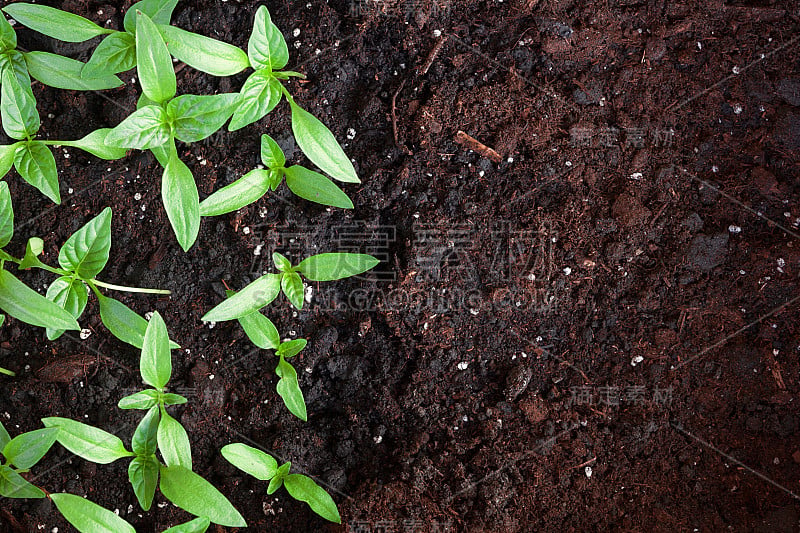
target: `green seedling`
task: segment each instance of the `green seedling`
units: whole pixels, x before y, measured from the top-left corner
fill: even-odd
[[[282,150],[275,140],[264,133],[261,138],[261,160],[267,169],[254,169],[241,178],[217,191],[200,203],[200,216],[217,216],[235,211],[258,200],[269,190],[275,191],[285,177],[288,188],[297,196],[316,203],[347,209],[353,209],[353,203],[345,193],[330,180],[321,174],[299,165],[285,167],[286,159]]]
[[[331,496],[311,478],[302,474],[289,474],[291,463],[287,462],[279,467],[277,461],[271,456],[260,450],[241,443],[235,443],[224,446],[221,451],[224,458],[237,468],[261,481],[269,481],[267,494],[272,494],[283,486],[294,499],[305,502],[318,515],[332,522],[341,523],[341,519],[336,505]]]
[[[27,472],[49,451],[56,439],[57,430],[45,428],[21,434],[12,439],[1,423],[0,424],[0,474],[0,496],[10,498],[43,498],[46,494],[41,490],[20,475]]]
[[[240,49],[232,45],[169,25],[177,0],[143,0],[132,5],[124,15],[124,32],[101,27],[86,18],[54,8],[35,4],[17,3],[8,6],[3,9],[22,24],[41,33],[65,42],[83,42],[101,35],[105,36],[79,74],[90,79],[101,76],[107,76],[126,71],[136,67],[140,51],[137,47],[137,39],[149,39],[148,35],[138,37],[136,13],[141,11],[154,22],[163,40],[167,43],[172,56],[198,70],[217,76],[229,76],[248,68],[248,56]]]
[[[68,238],[58,253],[59,267],[52,267],[42,262],[38,257],[43,251],[43,240],[37,237],[29,238],[24,258],[16,258],[1,249],[10,242],[13,235],[13,210],[7,184],[0,181],[0,309],[15,318],[32,325],[46,328],[48,339],[55,340],[67,330],[79,330],[78,321],[87,305],[89,289],[95,294],[99,303],[101,320],[111,333],[121,340],[141,349],[147,324],[146,320],[119,301],[101,294],[99,288],[139,293],[170,294],[165,290],[127,287],[104,282],[95,278],[108,262],[111,243],[111,209],[107,208]],[[48,287],[45,298],[28,287],[3,267],[6,262],[16,263],[20,269],[39,268],[60,276]]]
[[[56,493],[49,496],[66,520],[71,524],[81,533],[135,533],[135,528],[117,514],[108,510],[89,500],[73,494],[65,493]],[[209,519],[205,517],[199,517],[189,522],[171,527],[162,533],[204,533],[210,525]]]
[[[58,428],[56,439],[66,449],[88,461],[100,464],[107,464],[123,458],[132,458],[128,470],[128,477],[142,510],[150,510],[157,485],[168,500],[188,512],[224,526],[245,527],[244,520],[227,499],[207,481],[192,471],[191,449],[188,435],[182,425],[166,411],[168,406],[186,403],[186,398],[166,391],[172,369],[168,331],[159,313],[154,313],[146,330],[140,361],[140,370],[143,381],[153,387],[122,398],[117,406],[123,409],[142,409],[147,411],[135,430],[131,442],[131,451],[127,450],[119,437],[100,429],[69,419],[54,417],[42,419],[45,426]]]
[[[199,96],[183,95],[176,97],[176,77],[167,47],[154,23],[146,14],[139,12],[137,16],[137,66],[143,93],[137,110],[111,131],[105,140],[108,145],[120,148],[150,149],[164,168],[161,192],[166,212],[179,243],[184,250],[188,250],[196,240],[200,225],[199,196],[192,172],[179,158],[175,143],[176,139],[188,143],[196,142],[206,138],[222,127],[234,111],[239,98],[239,94],[226,94]]]

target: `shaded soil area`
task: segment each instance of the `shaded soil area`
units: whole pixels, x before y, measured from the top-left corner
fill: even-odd
[[[173,352],[173,389],[190,398],[174,412],[191,437],[196,469],[232,500],[254,531],[719,531],[796,531],[800,525],[800,421],[798,417],[800,224],[800,8],[794,1],[684,2],[621,0],[596,5],[573,1],[321,2],[266,3],[290,45],[291,67],[309,78],[290,87],[298,102],[327,123],[355,162],[363,185],[346,187],[357,208],[347,213],[306,203],[283,189],[232,215],[204,220],[197,244],[184,254],[172,236],[160,199],[160,168],[148,153],[106,163],[76,150],[57,151],[63,204],[55,207],[12,173],[8,177],[18,222],[12,248],[20,254],[28,236],[42,236],[50,264],[66,237],[108,205],[114,210],[111,261],[100,278],[111,283],[171,289],[171,297],[115,295],[140,313],[158,310],[183,350]],[[130,438],[139,415],[116,409],[117,400],[140,387],[136,350],[115,340],[100,323],[96,304],[91,302],[80,324],[93,334],[48,342],[43,332],[11,320],[0,331],[0,364],[19,373],[0,388],[0,417],[11,433],[35,429],[46,415],[79,419]],[[314,287],[311,305],[295,313],[284,300],[266,310],[284,336],[310,340],[297,365],[310,414],[306,424],[290,416],[275,391],[274,355],[254,349],[236,323],[204,325],[199,318],[224,296],[222,281],[238,289],[266,268],[275,249],[295,259],[323,251],[366,251],[385,260],[375,274]],[[90,465],[56,446],[35,469],[36,483],[51,492],[73,491],[119,513],[143,532],[160,531],[189,517],[159,495],[149,514],[139,510],[122,463]],[[292,138],[286,103],[262,121],[237,132],[178,149],[193,171],[203,198],[256,166],[260,133],[269,133],[285,147],[289,161],[304,161]],[[329,525],[281,491],[267,497],[266,486],[227,465],[218,450],[230,442],[257,444],[320,480],[335,495],[344,525]],[[134,109],[138,91],[132,71],[118,90],[80,94],[35,86],[45,137],[71,139],[117,123]],[[172,24],[245,47],[257,2],[181,1]],[[48,500],[1,501],[2,531],[72,531]],[[178,90],[192,94],[237,91],[247,74],[216,79],[178,65]],[[119,29],[128,2],[67,1],[53,4]],[[19,28],[20,45],[86,60],[94,43],[67,46]],[[464,144],[460,130],[498,153],[495,161]],[[42,289],[52,277],[33,272],[20,275],[29,285]]]

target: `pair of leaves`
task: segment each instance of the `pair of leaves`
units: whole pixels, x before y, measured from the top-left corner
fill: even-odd
[[[11,439],[4,427],[0,423],[0,452],[6,461],[6,465],[0,465],[0,496],[11,498],[44,498],[44,492],[23,478],[12,466],[22,470],[27,470],[34,466],[49,450],[55,441],[57,430],[45,428],[28,432]]]
[[[277,142],[268,135],[263,134],[261,138],[261,159],[268,170],[256,169],[249,172],[241,178],[217,191],[200,203],[200,216],[215,216],[235,211],[258,200],[270,189],[276,190],[285,175],[288,188],[297,196],[316,203],[347,209],[353,209],[353,203],[346,194],[330,180],[321,174],[298,165],[285,167],[286,157]]]
[[[329,494],[310,477],[300,474],[289,474],[291,463],[287,462],[279,467],[276,460],[271,456],[260,450],[241,443],[235,443],[223,447],[221,451],[223,457],[239,469],[261,481],[269,481],[268,494],[274,493],[281,485],[285,486],[290,495],[297,500],[307,503],[314,512],[327,520],[337,523],[341,523],[341,519],[335,503]]]

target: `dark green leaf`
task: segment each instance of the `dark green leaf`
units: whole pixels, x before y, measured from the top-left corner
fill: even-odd
[[[295,165],[285,169],[286,183],[289,189],[297,196],[316,203],[350,210],[354,207],[352,202],[345,192],[330,180],[321,174],[308,169],[299,165]]]
[[[162,107],[155,105],[147,105],[134,112],[108,133],[105,140],[109,145],[124,148],[133,148],[142,150],[163,145],[170,140],[170,131],[167,122],[167,115]]]
[[[207,322],[211,321],[218,322],[240,318],[258,310],[272,302],[278,295],[281,289],[280,285],[281,275],[269,273],[262,276],[252,282],[239,292],[219,304],[203,316],[202,320]]]
[[[283,482],[289,471],[291,466],[291,462],[287,462],[279,467],[274,477],[271,479],[267,489],[267,494],[272,494],[280,488],[283,484]]]
[[[112,146],[108,144],[106,139],[112,129],[108,128],[104,128],[93,131],[79,140],[73,141],[60,141],[61,146],[66,146],[78,148],[104,160],[113,160],[125,157],[127,150],[123,148]]]
[[[190,470],[180,466],[162,466],[160,470],[161,474],[160,488],[165,497],[177,506],[192,514],[205,516],[212,522],[223,526],[234,527],[246,527],[246,522],[227,499],[207,481]]]
[[[280,342],[279,334],[273,322],[259,311],[255,311],[238,319],[248,338],[258,347],[264,349],[277,349]]]
[[[0,79],[0,118],[4,130],[8,136],[17,139],[23,139],[34,136],[40,127],[40,119],[36,107],[36,101],[31,90],[30,86],[23,86],[13,70],[3,67]]]
[[[170,380],[172,368],[168,332],[162,317],[158,312],[154,312],[146,328],[140,360],[140,371],[144,382],[159,390],[163,389]]]
[[[48,288],[46,293],[46,297],[68,312],[78,321],[87,304],[88,300],[88,295],[87,288],[84,282],[68,277],[63,276],[56,279]],[[50,328],[47,328],[46,333],[49,340],[56,340],[64,331]]]
[[[156,24],[169,24],[174,10],[179,0],[143,0],[132,5],[125,14],[123,23],[126,31],[132,34],[136,33],[136,10],[140,11],[148,16]]]
[[[239,93],[226,93],[224,94],[198,96],[194,95],[183,95],[173,99],[167,105],[167,113],[174,122],[173,134],[178,139],[187,143],[196,142],[206,138],[221,128],[233,112],[239,99]]]
[[[310,113],[298,106],[293,100],[289,99],[292,115],[292,127],[296,141],[306,156],[317,166],[336,180],[349,183],[361,183],[351,162],[329,129],[319,120]]]
[[[176,92],[176,78],[170,54],[158,28],[145,13],[137,12],[136,43],[137,70],[142,90],[147,97],[154,102],[161,103],[174,97]]]
[[[197,239],[200,224],[199,194],[191,171],[179,158],[176,151],[172,153],[163,173],[161,190],[163,203],[169,220],[179,243],[184,251],[188,251]]]
[[[240,443],[235,443],[224,446],[221,450],[221,453],[225,459],[239,469],[261,481],[266,481],[275,476],[278,467],[277,462],[272,456],[256,448]]]
[[[277,392],[282,398],[286,406],[290,412],[302,420],[307,422],[307,411],[302,391],[299,386],[297,374],[295,370],[290,364],[285,361],[283,356],[280,356],[279,364],[276,369],[276,373],[280,378],[276,388]]]
[[[248,55],[250,63],[255,69],[264,68],[271,70],[277,70],[284,67],[288,63],[289,55],[287,44],[282,34],[272,21],[269,12],[265,6],[260,6],[256,13],[252,32],[248,44]]]
[[[229,131],[235,131],[241,128],[259,120],[272,111],[281,100],[282,94],[280,83],[266,70],[258,70],[248,77],[240,92],[241,98],[228,127]]]
[[[80,327],[73,316],[68,312],[27,286],[9,272],[5,270],[0,270],[0,309],[12,317],[32,325],[47,328],[66,330],[80,330]]]
[[[268,168],[279,168],[284,167],[286,161],[284,153],[278,144],[273,138],[266,134],[261,135],[261,159],[264,165]]]
[[[63,516],[81,533],[136,533],[134,527],[114,513],[90,501],[77,495],[65,493],[56,493],[49,496]]]
[[[141,507],[144,511],[148,511],[151,507],[158,481],[159,473],[159,462],[152,456],[138,456],[130,463],[128,471],[128,476],[136,497]]]
[[[11,498],[41,498],[45,497],[45,493],[40,489],[29,482],[9,467],[4,465],[0,465],[0,496]]]
[[[136,66],[136,47],[135,38],[131,33],[119,32],[108,36],[99,44],[83,68],[81,73],[83,77],[95,78],[127,71]]]
[[[125,410],[132,409],[149,409],[158,404],[159,396],[160,398],[159,392],[152,389],[148,389],[123,397],[118,403],[118,407]]]
[[[332,522],[341,523],[341,519],[335,503],[330,495],[311,478],[301,474],[288,474],[284,480],[284,486],[291,496],[297,500],[306,502],[312,510],[320,516]]]
[[[278,353],[286,358],[292,357],[296,355],[306,347],[307,343],[307,339],[297,339],[285,342],[282,342],[279,347]]]
[[[194,33],[170,25],[159,25],[159,29],[162,33],[168,49],[172,56],[196,69],[214,76],[230,76],[245,70],[249,65],[248,58],[244,51],[237,47],[221,41]]]
[[[49,428],[58,428],[57,440],[64,448],[88,461],[100,464],[107,464],[124,457],[134,456],[134,454],[126,450],[121,440],[114,435],[98,428],[74,420],[58,417],[42,418],[42,423]]]
[[[55,159],[49,148],[43,143],[39,141],[33,141],[19,147],[15,155],[15,166],[21,177],[57,204],[61,202],[56,164]]]
[[[0,248],[5,247],[11,240],[13,236],[14,216],[10,193],[7,182],[3,181],[0,184]]]
[[[210,520],[206,517],[199,517],[189,522],[171,527],[162,533],[205,533],[210,525]]]
[[[19,469],[27,470],[34,466],[49,450],[55,441],[59,430],[54,428],[45,428],[24,433],[14,438],[3,447],[2,454],[6,459],[8,464],[16,466]]]
[[[378,265],[380,261],[371,255],[350,253],[323,253],[306,258],[295,268],[311,281],[329,281],[341,279],[357,275],[367,271]]]
[[[111,33],[114,31],[106,29],[83,17],[57,9],[43,5],[23,3],[13,3],[2,9],[20,23],[38,32],[62,41],[76,43],[86,41],[96,36]]]
[[[167,413],[163,406],[161,409],[161,418],[158,428],[157,435],[158,447],[166,464],[170,466],[180,465],[191,470],[192,465],[191,448],[189,439],[185,430],[181,424]]]
[[[0,52],[15,49],[17,45],[17,36],[11,25],[3,15],[0,15]]]
[[[106,207],[100,214],[91,220],[69,237],[60,250],[58,260],[63,269],[74,272],[83,279],[92,279],[103,270],[108,260],[111,243],[111,223],[112,213],[111,208]]]
[[[0,146],[0,178],[4,177],[9,171],[14,164],[16,150],[24,143],[21,141],[13,144]]]
[[[232,183],[215,192],[200,203],[199,207],[201,216],[216,216],[235,211],[258,200],[269,190],[269,172],[262,169],[254,169]]]
[[[144,338],[148,323],[145,319],[133,311],[123,303],[109,297],[96,293],[99,303],[100,308],[101,320],[111,333],[119,339],[137,348],[142,349]],[[170,340],[170,349],[176,349],[180,346]]]
[[[292,305],[293,305],[298,309],[302,309],[304,298],[304,285],[299,275],[294,272],[285,272],[282,276],[281,285],[283,292]]]
[[[157,433],[160,422],[160,407],[154,404],[147,412],[138,425],[133,435],[131,443],[132,451],[139,456],[149,456],[155,454],[157,447]]]
[[[97,77],[81,76],[85,64],[73,59],[45,52],[36,51],[23,53],[25,58],[29,73],[32,77],[49,86],[61,89],[83,91],[111,89],[123,85],[122,81],[112,74],[104,73]]]

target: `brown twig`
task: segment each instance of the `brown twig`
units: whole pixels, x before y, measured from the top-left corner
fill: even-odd
[[[460,144],[493,161],[496,163],[502,162],[502,156],[497,152],[464,132],[459,130],[456,136],[455,141]]]

